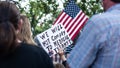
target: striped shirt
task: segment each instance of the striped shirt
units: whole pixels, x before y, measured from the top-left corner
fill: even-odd
[[[83,30],[83,31],[79,37],[75,46],[71,52],[69,57],[68,57],[67,61],[70,67],[71,68],[120,68],[120,4],[116,4],[118,5],[115,5],[110,8],[105,12],[104,13],[95,15],[89,19],[89,20]]]

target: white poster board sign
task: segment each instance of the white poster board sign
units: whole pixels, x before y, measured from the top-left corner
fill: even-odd
[[[65,30],[65,29],[62,24],[58,24],[56,25],[55,25],[51,28],[47,30],[42,33],[41,33],[36,36],[38,40],[41,44],[42,46],[49,55],[50,56],[52,56],[56,54],[57,52],[58,54],[58,49],[67,47],[67,46],[72,44],[73,43],[68,34]]]

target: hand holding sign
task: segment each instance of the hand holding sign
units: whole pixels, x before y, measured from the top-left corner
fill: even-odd
[[[49,55],[51,56],[59,52],[57,51],[61,48],[63,48],[63,49],[69,45],[73,44],[72,43],[72,40],[70,39],[68,34],[65,30],[62,24],[58,24],[49,29],[38,35],[37,36],[38,39],[42,46]]]

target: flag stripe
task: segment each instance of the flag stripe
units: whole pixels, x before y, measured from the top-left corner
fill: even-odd
[[[75,29],[76,27],[77,29],[77,26],[82,25],[79,23],[82,23],[81,20],[82,22],[85,16],[86,15],[82,14],[84,16],[80,16],[83,17],[78,19],[80,20],[76,20],[78,21],[74,23],[76,24],[74,24],[69,32],[70,36],[71,34]]]
[[[73,20],[72,17],[69,17],[69,18],[65,24],[65,26],[64,24],[65,28],[67,28],[70,22]]]
[[[64,13],[63,17],[62,17],[58,23],[59,23],[63,24],[65,16],[66,16],[66,13]]]
[[[81,15],[82,11],[80,11],[75,18],[71,21],[66,29],[68,32],[68,29],[71,27],[69,26],[73,26],[72,25],[76,19],[79,15],[80,13]]]
[[[64,22],[63,25],[64,25],[69,22],[69,18],[70,20],[71,18],[68,14],[67,17]]]
[[[68,29],[68,33],[71,34],[72,30],[77,27],[75,26],[77,25],[78,27],[79,23],[78,25],[79,21],[81,21],[84,16],[84,14],[82,12],[76,19],[72,26],[71,27],[69,31]],[[82,14],[82,15],[81,16],[81,14]]]
[[[73,41],[75,37],[76,38],[77,34],[79,34],[80,30],[84,27],[85,23],[89,20],[88,19],[87,17],[86,20],[84,22],[76,32],[77,33],[75,33],[71,36],[70,37]]]
[[[80,27],[84,24],[87,19],[86,15],[84,18],[83,16],[83,18],[73,30],[72,32],[71,30],[70,37],[70,38],[74,35],[76,31],[78,31]]]
[[[65,15],[61,22],[60,23],[64,25],[64,23],[68,20],[65,20],[69,17],[66,13]]]
[[[60,21],[63,17],[65,13],[66,12],[62,12],[62,13],[57,20],[54,25],[59,23]]]
[[[54,25],[59,23],[56,23],[63,13],[63,10],[58,17],[53,24]]]

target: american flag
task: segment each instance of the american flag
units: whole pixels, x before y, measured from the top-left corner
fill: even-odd
[[[74,40],[75,38],[79,33],[82,28],[86,22],[87,22],[88,18],[85,14],[86,13],[83,13],[81,9],[79,7],[75,2],[74,0],[70,0],[70,1],[66,6],[65,8],[60,14],[56,20],[53,25],[60,23],[63,24],[63,25],[68,33],[71,39]]]

